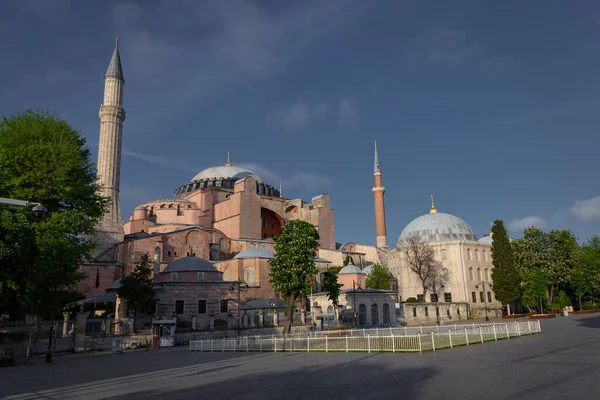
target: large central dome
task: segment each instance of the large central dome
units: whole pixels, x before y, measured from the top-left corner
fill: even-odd
[[[420,238],[422,243],[430,243],[452,241],[476,241],[477,237],[469,225],[461,219],[455,216],[448,214],[435,212],[418,217],[407,225],[402,232],[396,245],[401,246],[404,238],[414,235],[416,235]]]
[[[263,182],[253,171],[240,167],[229,164],[230,165],[212,167],[205,169],[197,174],[191,181],[204,180],[210,180],[231,179],[238,180],[246,178],[247,176],[251,176],[259,182]]]

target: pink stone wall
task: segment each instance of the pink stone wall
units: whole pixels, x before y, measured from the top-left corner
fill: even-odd
[[[115,280],[121,278],[122,268],[117,265],[102,265],[88,264],[86,265],[80,266],[79,270],[86,275],[85,279],[79,282],[75,289],[87,297],[88,298],[105,292]],[[95,288],[97,270],[99,270],[100,280],[100,285],[98,289]]]
[[[343,285],[342,289],[353,289],[353,282],[356,282],[357,288],[359,284],[362,289],[366,288],[365,282],[366,284],[366,274],[338,274],[338,282]]]
[[[216,317],[228,318],[230,313],[236,317],[238,312],[237,299],[237,291],[231,292],[230,290],[231,284],[225,283],[202,283],[194,284],[172,283],[165,283],[164,289],[157,291],[158,303],[158,314],[162,316],[171,317],[175,311],[175,300],[184,300],[184,314],[178,316],[179,319],[190,320],[193,314],[198,312],[198,300],[207,300],[207,311],[206,316],[213,314]],[[220,299],[228,299],[228,313],[220,313]]]

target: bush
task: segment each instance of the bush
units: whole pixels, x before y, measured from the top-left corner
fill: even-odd
[[[412,297],[409,298],[405,300],[407,301],[404,302],[409,303],[418,303],[418,300],[416,298]]]

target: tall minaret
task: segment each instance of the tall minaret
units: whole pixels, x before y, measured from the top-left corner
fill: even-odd
[[[101,193],[110,199],[109,209],[96,229],[99,237],[99,255],[114,244],[123,240],[123,223],[120,212],[119,195],[122,139],[122,128],[126,115],[122,106],[123,102],[123,89],[124,81],[119,52],[117,39],[114,51],[107,71],[105,76],[104,99],[99,111],[99,116],[101,121],[97,167],[97,179],[102,186]]]
[[[385,189],[382,184],[382,175],[379,162],[376,141],[375,143],[374,168],[374,186],[372,190],[374,198],[376,229],[376,240],[378,248],[388,249],[387,241],[386,226],[385,214],[384,197]]]

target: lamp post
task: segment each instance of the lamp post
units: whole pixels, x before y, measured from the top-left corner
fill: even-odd
[[[353,281],[353,305],[354,323],[354,327],[358,329],[357,320],[356,299],[356,283],[357,282]]]
[[[488,282],[484,281],[480,281],[475,287],[478,291],[480,283],[482,285],[484,296],[484,301],[485,317],[485,321],[489,321],[487,306],[487,296],[486,285],[489,285],[491,289],[492,285]]]
[[[240,293],[242,290],[247,291],[248,289],[248,285],[242,280],[238,281],[237,282],[237,335],[239,338],[240,334],[240,306],[241,302]],[[230,289],[231,295],[235,291],[235,287],[233,284]]]
[[[438,302],[439,304],[439,299],[437,291],[438,291],[438,287],[434,286],[435,304],[436,320],[436,324],[439,325],[440,323],[439,313],[439,309]],[[442,293],[445,287],[444,285],[440,285],[439,287],[439,291]]]

